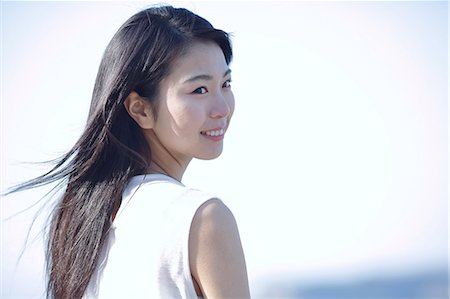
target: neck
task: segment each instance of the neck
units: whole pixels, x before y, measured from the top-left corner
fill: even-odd
[[[167,175],[175,179],[180,182],[185,171],[191,159],[187,158],[178,158],[174,155],[166,148],[162,145],[158,137],[154,134],[153,130],[150,130],[145,134],[151,150],[151,163],[149,169],[148,168],[149,173],[159,173]]]

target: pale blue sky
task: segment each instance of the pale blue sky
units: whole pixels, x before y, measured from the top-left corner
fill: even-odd
[[[447,256],[448,212],[448,2],[269,2],[186,2],[182,5],[205,17],[217,27],[233,33],[235,59],[232,65],[236,110],[225,144],[225,153],[216,161],[194,161],[184,177],[184,183],[219,195],[232,208],[240,227],[253,293],[261,291],[260,280],[271,275],[296,275],[300,281],[380,271],[388,271],[445,265]],[[38,174],[43,169],[20,165],[20,161],[39,161],[51,159],[70,148],[82,131],[87,114],[95,76],[102,53],[112,35],[128,17],[151,2],[82,2],[75,3],[53,2],[46,3],[2,2],[2,160],[1,189]],[[30,244],[19,264],[15,264],[33,213],[29,211],[2,224],[2,296],[36,296],[42,288],[42,245],[39,240]],[[2,199],[2,218],[32,203],[44,191],[32,191]],[[40,217],[34,235],[39,231]],[[178,7],[181,2],[168,2]]]

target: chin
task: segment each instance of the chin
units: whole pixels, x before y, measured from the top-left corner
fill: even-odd
[[[203,160],[212,160],[218,158],[222,153],[222,149],[219,150],[215,152],[203,153],[195,157],[198,159]]]

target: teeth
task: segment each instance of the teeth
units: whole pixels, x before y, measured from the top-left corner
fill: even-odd
[[[224,130],[223,129],[219,129],[221,130],[217,130],[207,131],[203,134],[210,136],[220,136],[224,134]]]

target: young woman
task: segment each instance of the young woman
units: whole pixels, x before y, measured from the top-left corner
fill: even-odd
[[[185,9],[164,6],[150,8],[136,14],[126,21],[114,36],[107,47],[100,65],[95,85],[87,124],[82,135],[73,147],[50,172],[18,187],[16,191],[58,181],[63,182],[65,190],[53,214],[48,242],[48,298],[249,298],[249,290],[245,262],[238,231],[233,215],[220,199],[204,192],[188,188],[181,183],[182,176],[192,158],[213,159],[221,154],[225,135],[234,109],[234,98],[230,86],[231,79],[229,65],[232,55],[229,38],[225,32],[213,28],[209,22]]]

